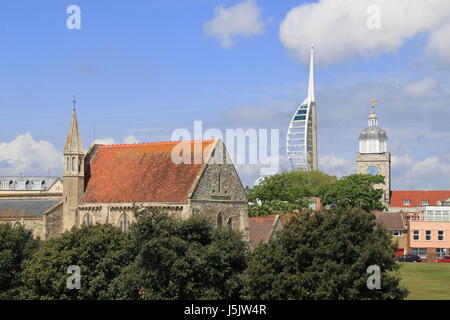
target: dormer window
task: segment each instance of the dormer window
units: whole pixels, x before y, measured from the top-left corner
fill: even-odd
[[[411,205],[411,201],[412,200],[407,199],[403,200],[403,205]]]
[[[422,206],[428,206],[429,204],[429,200],[422,200]]]

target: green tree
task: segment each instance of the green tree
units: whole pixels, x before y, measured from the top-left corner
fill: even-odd
[[[323,204],[332,207],[352,208],[357,207],[367,211],[376,210],[383,210],[385,207],[380,201],[384,192],[379,189],[375,189],[373,185],[384,183],[384,177],[379,175],[374,176],[365,174],[354,174],[342,178],[333,183],[322,186],[322,187],[319,193],[322,199]]]
[[[114,280],[111,290],[117,299],[238,299],[241,288],[240,276],[246,267],[247,257],[247,245],[242,239],[241,234],[225,228],[213,228],[210,222],[206,218],[196,217],[185,220],[178,220],[156,212],[147,211],[139,213],[137,222],[131,226],[130,234],[132,238],[134,250],[137,254],[135,261],[124,269],[120,276]]]
[[[76,228],[42,244],[29,260],[25,262],[21,277],[22,283],[21,298],[30,299],[58,299],[91,300],[111,298],[108,287],[113,279],[120,274],[122,268],[132,261],[133,253],[128,235],[117,228],[110,225],[96,225],[87,227]],[[80,290],[67,288],[67,279],[72,275],[67,273],[67,268],[72,265],[80,267],[81,281],[81,286]]]
[[[290,212],[307,208],[310,202],[306,197],[318,196],[322,188],[337,180],[336,177],[328,175],[319,171],[306,171],[294,170],[263,178],[260,184],[251,188],[247,187],[246,190],[249,201],[249,216],[261,216],[270,215],[276,212]]]
[[[22,262],[29,258],[33,251],[37,249],[39,245],[39,241],[33,238],[32,232],[21,226],[13,227],[9,224],[0,224],[0,299],[17,299],[19,283],[18,275],[22,269]]]
[[[377,225],[373,214],[357,208],[346,209],[338,208],[329,211],[317,212],[307,212],[295,215],[282,232],[268,244],[259,246],[252,254],[244,278],[244,297],[253,299],[403,299],[407,294],[407,290],[401,287],[397,273],[398,265],[394,259],[395,246],[392,242],[390,234],[382,226]],[[381,289],[369,290],[366,285],[368,277],[367,268],[375,264],[381,269]]]

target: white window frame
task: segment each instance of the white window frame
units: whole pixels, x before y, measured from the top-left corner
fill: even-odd
[[[427,258],[428,252],[427,248],[411,248],[412,250],[412,254],[418,255],[421,259]]]
[[[445,248],[436,248],[436,256],[437,258],[442,257],[445,255],[446,255]],[[439,250],[439,254],[438,252]]]
[[[404,199],[403,201],[403,205],[411,205],[411,200],[409,199]]]
[[[429,200],[422,200],[422,206],[428,206],[429,204]]]

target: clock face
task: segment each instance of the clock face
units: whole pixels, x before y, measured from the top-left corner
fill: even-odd
[[[372,175],[377,175],[378,173],[378,168],[374,166],[370,166],[370,168],[369,166],[367,172]]]

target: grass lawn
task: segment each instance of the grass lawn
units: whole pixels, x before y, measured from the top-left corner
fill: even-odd
[[[402,283],[410,292],[407,299],[412,300],[450,300],[450,263],[401,263],[400,272]]]

